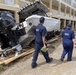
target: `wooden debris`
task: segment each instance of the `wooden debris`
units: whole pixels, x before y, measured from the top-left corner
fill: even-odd
[[[27,49],[23,49],[23,51],[26,51],[21,54],[17,56],[14,56],[8,59],[4,59],[4,60],[0,62],[0,65],[7,65],[12,62],[19,58],[26,56],[34,52],[34,48],[32,48],[28,50]],[[59,37],[56,37],[50,40],[48,40],[47,44],[49,44],[59,39],[57,38]],[[6,51],[11,51],[13,49],[10,49]]]
[[[21,54],[17,56],[15,56],[3,61],[4,62],[0,62],[1,65],[7,65],[12,62],[19,58],[26,56],[34,52],[34,48],[33,48],[31,49],[30,49],[25,52],[24,52]]]
[[[0,48],[0,53],[7,52],[15,50],[15,48],[11,49],[13,48],[11,48],[7,50],[1,50]]]

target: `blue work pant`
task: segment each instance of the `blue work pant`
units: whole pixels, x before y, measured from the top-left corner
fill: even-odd
[[[65,58],[65,56],[68,52],[67,59],[69,61],[73,60],[72,59],[73,46],[73,44],[71,45],[63,45],[63,47],[64,49],[61,57]]]
[[[36,63],[38,56],[38,55],[40,51],[43,46],[44,45],[40,44],[36,43],[36,46],[35,51],[33,57],[32,64],[36,64]],[[50,61],[50,57],[49,56],[48,51],[44,52],[41,51],[43,55],[46,60],[46,62]]]

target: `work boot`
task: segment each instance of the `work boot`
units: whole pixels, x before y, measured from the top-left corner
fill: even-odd
[[[72,59],[67,59],[67,61],[72,61]]]
[[[51,58],[47,61],[45,62],[49,63],[52,62],[53,58]]]
[[[34,68],[37,66],[37,63],[32,62],[31,67]]]

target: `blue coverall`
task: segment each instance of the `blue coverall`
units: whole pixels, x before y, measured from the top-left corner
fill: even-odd
[[[38,55],[42,47],[43,47],[42,36],[46,36],[47,34],[46,28],[42,25],[40,24],[36,26],[35,33],[36,38],[35,41],[35,47],[36,45],[35,51],[33,56],[32,65],[33,66],[37,65],[36,64],[36,60],[37,62]],[[50,60],[50,58],[47,51],[46,52],[42,52],[43,55],[46,60],[46,62],[49,62]]]
[[[66,28],[68,29],[66,29],[63,31],[62,32],[63,44],[63,49],[64,49],[61,57],[64,58],[65,58],[65,56],[68,52],[67,61],[71,61],[72,59],[73,46],[73,41],[72,41],[75,37],[73,30]]]

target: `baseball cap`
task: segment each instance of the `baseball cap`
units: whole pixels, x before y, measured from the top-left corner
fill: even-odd
[[[67,24],[68,27],[72,27],[72,24],[70,23]]]
[[[40,21],[44,21],[46,19],[44,17],[40,17]]]

